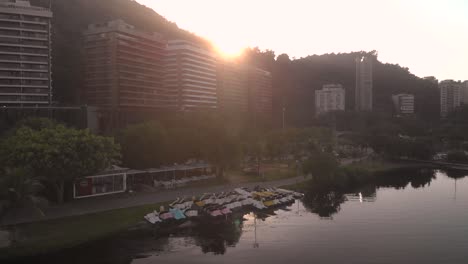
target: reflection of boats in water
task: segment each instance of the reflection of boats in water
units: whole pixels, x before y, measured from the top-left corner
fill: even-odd
[[[238,188],[228,192],[204,194],[200,198],[192,197],[191,199],[183,198],[178,198],[169,205],[169,210],[166,210],[162,205],[159,211],[156,210],[144,216],[148,223],[156,225],[180,225],[188,219],[195,221],[219,222],[232,217],[233,213],[237,211],[244,212],[253,210],[262,211],[262,215],[268,216],[274,214],[274,209],[282,206],[289,205],[294,202],[296,198],[302,198],[303,194],[284,189],[256,187],[253,191],[246,188]]]

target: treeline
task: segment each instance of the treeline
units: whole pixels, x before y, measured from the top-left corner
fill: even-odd
[[[450,114],[446,119],[433,121],[423,119],[416,116],[397,117],[384,113],[368,112],[358,113],[353,111],[337,112],[321,116],[317,121],[319,125],[335,129],[339,135],[339,144],[350,145],[354,145],[363,148],[372,148],[375,153],[391,158],[396,158],[403,157],[426,160],[430,159],[438,152],[449,152],[447,161],[467,161],[468,158],[464,152],[468,152],[468,106],[463,106]]]
[[[328,128],[313,127],[301,129],[290,128],[273,130],[245,128],[238,130],[231,129],[228,122],[220,115],[203,113],[189,113],[176,119],[157,122],[150,122],[133,125],[126,128],[116,136],[122,147],[123,165],[132,168],[149,168],[163,165],[186,162],[189,158],[207,161],[218,167],[221,171],[225,168],[239,165],[250,160],[265,159],[273,160],[278,159],[298,159],[316,149],[329,150],[333,148],[334,140],[331,132]]]
[[[130,126],[112,136],[105,137],[93,134],[87,130],[75,129],[45,118],[30,118],[22,120],[0,137],[0,208],[3,200],[15,204],[33,203],[38,195],[50,201],[61,203],[71,198],[73,184],[77,179],[104,171],[114,165],[135,169],[146,169],[184,163],[190,160],[199,160],[208,162],[214,166],[218,177],[222,177],[226,168],[238,168],[242,165],[254,163],[264,160],[285,160],[294,162],[314,151],[331,151],[334,142],[330,130],[325,128],[287,129],[273,131],[245,129],[237,131],[231,129],[221,116],[209,113],[189,113],[176,119],[167,119],[156,122],[141,123]]]

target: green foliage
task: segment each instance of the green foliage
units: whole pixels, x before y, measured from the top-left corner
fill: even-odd
[[[19,121],[15,124],[15,129],[21,128],[22,127],[26,127],[30,128],[34,130],[41,130],[47,128],[51,128],[55,127],[58,123],[51,119],[45,118],[30,117]]]
[[[334,144],[332,134],[330,130],[326,128],[314,127],[305,129],[289,128],[280,130],[276,130],[269,132],[264,136],[265,146],[265,156],[272,158],[277,158],[284,157],[287,155],[292,155],[297,159],[303,154],[307,154],[313,151],[320,150],[330,150]]]
[[[14,247],[10,247],[5,249],[0,249],[0,263],[7,263],[11,260],[18,257],[33,256],[67,248],[72,248],[91,241],[95,241],[126,230],[141,221],[143,215],[158,208],[167,203],[160,203],[128,208],[112,210],[93,214],[89,214],[52,220],[35,222],[18,226],[19,232],[23,235]]]
[[[122,145],[124,166],[135,168],[144,168],[157,167],[164,164],[182,163],[190,159],[198,159],[207,161],[220,168],[238,164],[240,157],[240,141],[234,136],[229,134],[222,122],[218,118],[207,115],[199,114],[177,120],[172,123],[167,123],[163,125],[156,123],[145,123],[131,126],[123,131],[120,141]]]
[[[302,165],[302,169],[305,174],[311,174],[316,179],[327,179],[333,176],[337,172],[339,165],[338,161],[336,159],[332,154],[323,152],[316,152],[311,155],[309,159],[305,161]]]
[[[34,209],[39,209],[39,205],[42,199],[37,195],[44,187],[38,179],[33,177],[31,173],[26,169],[9,169],[7,168],[0,172],[0,205],[3,204],[4,208],[0,208],[0,216],[6,214],[7,210],[17,207],[26,207]],[[43,213],[39,210],[41,214]]]
[[[447,159],[449,162],[460,163],[468,163],[468,155],[463,151],[452,151],[447,154]]]
[[[375,152],[379,153],[391,158],[396,158],[405,157],[417,159],[426,160],[430,159],[435,153],[434,145],[431,138],[404,138],[392,136],[384,136],[374,136],[370,138],[370,145],[374,150]]]
[[[144,123],[141,124],[130,126],[124,130],[121,141],[122,151],[122,157],[124,165],[130,168],[141,169],[156,167],[168,162],[167,150],[168,148],[168,137],[166,132],[162,126],[156,123]]]
[[[117,163],[120,157],[120,147],[114,143],[113,139],[94,135],[87,130],[79,130],[68,128],[62,125],[56,125],[53,127],[48,127],[38,130],[34,130],[26,126],[20,127],[10,136],[3,141],[0,156],[2,162],[6,167],[15,168],[20,168],[24,167],[28,169],[36,176],[50,183],[57,191],[57,201],[62,202],[65,182],[70,182],[80,177],[94,174],[109,167],[111,165]]]

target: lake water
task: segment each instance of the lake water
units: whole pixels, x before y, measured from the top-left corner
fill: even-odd
[[[438,171],[412,171],[385,176],[374,182],[363,184],[328,185],[311,189],[303,200],[292,205],[275,211],[257,215],[252,213],[242,215],[227,223],[203,225],[165,235],[161,235],[150,230],[138,230],[48,256],[36,257],[32,263],[76,263],[83,264],[112,263],[125,264],[190,263],[344,263],[468,263],[468,178],[462,173],[446,173]]]

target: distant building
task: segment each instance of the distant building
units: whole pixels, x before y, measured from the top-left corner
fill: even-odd
[[[438,79],[433,76],[426,76],[428,77],[424,77],[423,79],[431,82],[434,84],[438,85]]]
[[[341,110],[345,110],[345,90],[341,84],[328,84],[323,86],[322,90],[315,90],[315,100],[316,116],[327,112]]]
[[[165,80],[165,87],[171,91],[177,94],[177,106],[180,111],[190,111],[200,109],[217,109],[218,105],[217,86],[218,88],[217,71],[217,57],[215,53],[207,47],[191,42],[183,40],[172,40],[168,42],[167,52],[165,60],[166,73]]]
[[[222,60],[218,66],[218,100],[220,110],[227,113],[247,113],[249,109],[249,96],[248,75],[247,77],[248,68],[245,64],[237,62]]]
[[[7,106],[46,106],[51,104],[52,100],[51,73],[51,24],[52,12],[48,9],[31,6],[29,1],[15,0],[0,0],[0,105]]]
[[[440,96],[441,108],[441,116],[446,117],[448,113],[449,113],[461,105],[461,96],[462,84],[453,80],[446,80],[439,83]]]
[[[374,57],[370,56],[364,56],[356,59],[356,76],[355,99],[355,107],[356,111],[372,111],[373,107],[373,63]]]
[[[395,111],[397,115],[403,115],[414,114],[414,95],[410,94],[395,94],[397,95],[392,95],[392,100],[394,105]]]
[[[461,99],[461,103],[466,104],[464,105],[468,105],[468,81],[466,81],[462,83]]]
[[[271,121],[273,112],[273,101],[272,78],[271,73],[243,62],[233,61],[220,61],[218,68],[218,89],[219,107],[222,112],[234,116],[246,116],[248,113],[248,119],[254,122],[258,120]]]
[[[167,43],[161,35],[156,33],[143,33],[121,20],[116,20],[105,23],[89,25],[84,34],[85,74],[85,103],[94,106],[127,109],[147,109],[176,107],[176,95],[169,92],[164,86],[163,80],[164,76],[164,67],[163,60]]]
[[[273,112],[273,99],[272,80],[272,76],[270,72],[254,67],[249,67],[247,71],[247,77],[249,96],[249,114],[252,115],[252,118],[255,123],[260,118],[263,120],[271,120]]]

